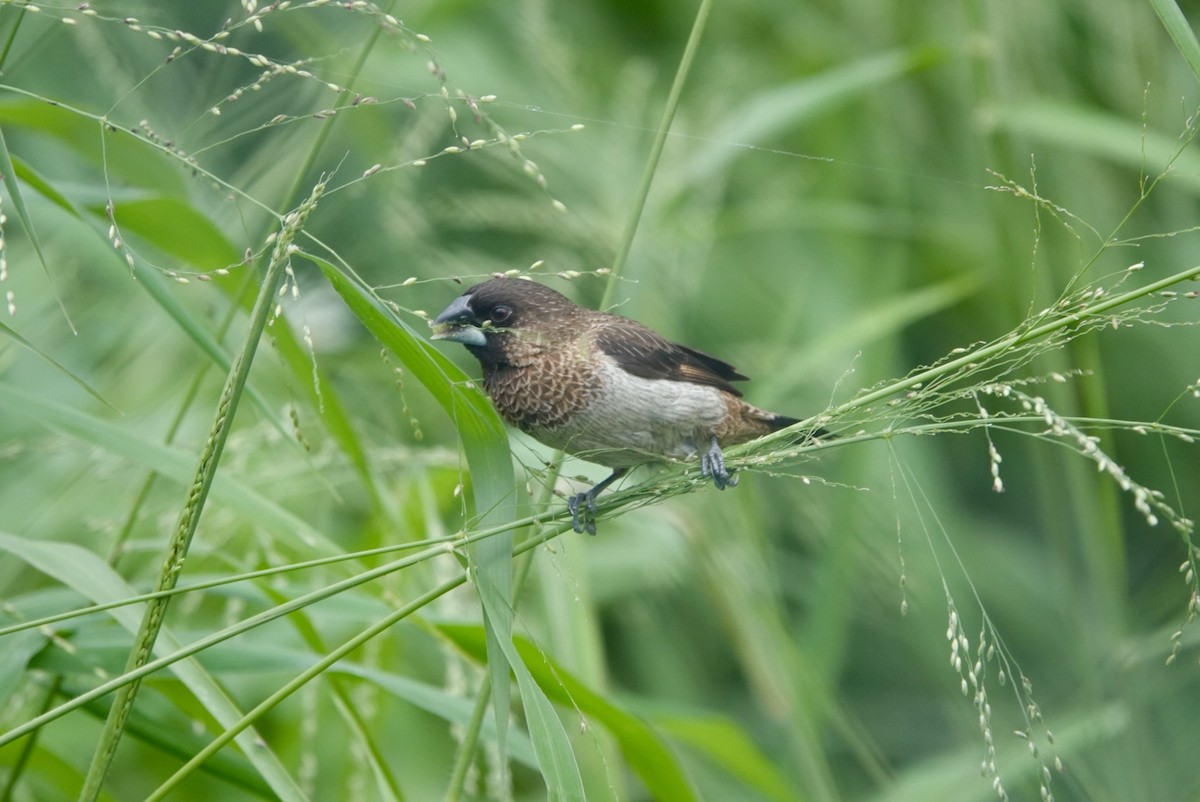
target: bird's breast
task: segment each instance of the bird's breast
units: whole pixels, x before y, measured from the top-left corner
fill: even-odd
[[[536,359],[499,365],[485,366],[484,385],[497,410],[505,420],[524,431],[533,433],[539,430],[554,430],[566,426],[587,407],[597,386],[594,367],[576,353],[566,349],[538,354]]]

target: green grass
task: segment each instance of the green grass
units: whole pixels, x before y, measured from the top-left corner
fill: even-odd
[[[761,4],[521,4],[147,3],[97,1],[88,6],[0,3],[0,640],[0,799],[428,799],[1105,800],[1196,798],[1197,596],[1194,491],[1200,483],[1195,122],[1200,46],[1175,3]],[[531,275],[590,305],[611,307],[742,368],[750,401],[834,428],[840,439],[816,447],[773,437],[729,451],[744,481],[718,495],[686,464],[639,472],[601,497],[598,537],[572,534],[563,494],[602,471],[506,431],[477,386],[469,354],[428,342],[425,321],[475,278],[508,271]]]

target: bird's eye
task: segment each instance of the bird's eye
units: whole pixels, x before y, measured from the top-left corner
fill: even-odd
[[[505,322],[511,316],[512,312],[511,308],[504,306],[497,306],[492,312],[490,318],[492,322],[497,324]]]

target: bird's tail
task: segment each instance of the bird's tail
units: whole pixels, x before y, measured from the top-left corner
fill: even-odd
[[[773,414],[771,419],[767,421],[772,432],[779,431],[801,422],[801,420],[787,416],[777,414]],[[803,431],[797,434],[797,442],[804,442],[809,440],[828,439],[834,437],[828,430],[819,427],[810,431]]]
[[[733,445],[755,439],[781,430],[801,422],[799,419],[774,413],[754,406],[738,398],[729,397],[729,414],[715,433],[722,445]],[[823,428],[810,432],[797,432],[796,442],[800,443],[829,435]]]

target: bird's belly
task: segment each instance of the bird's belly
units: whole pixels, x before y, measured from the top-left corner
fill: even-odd
[[[723,393],[714,387],[692,383],[636,377],[615,365],[606,365],[600,370],[587,404],[567,421],[552,428],[530,427],[526,430],[540,441],[588,460],[612,467],[632,466],[659,458],[686,458],[707,445],[715,429],[728,412]]]

